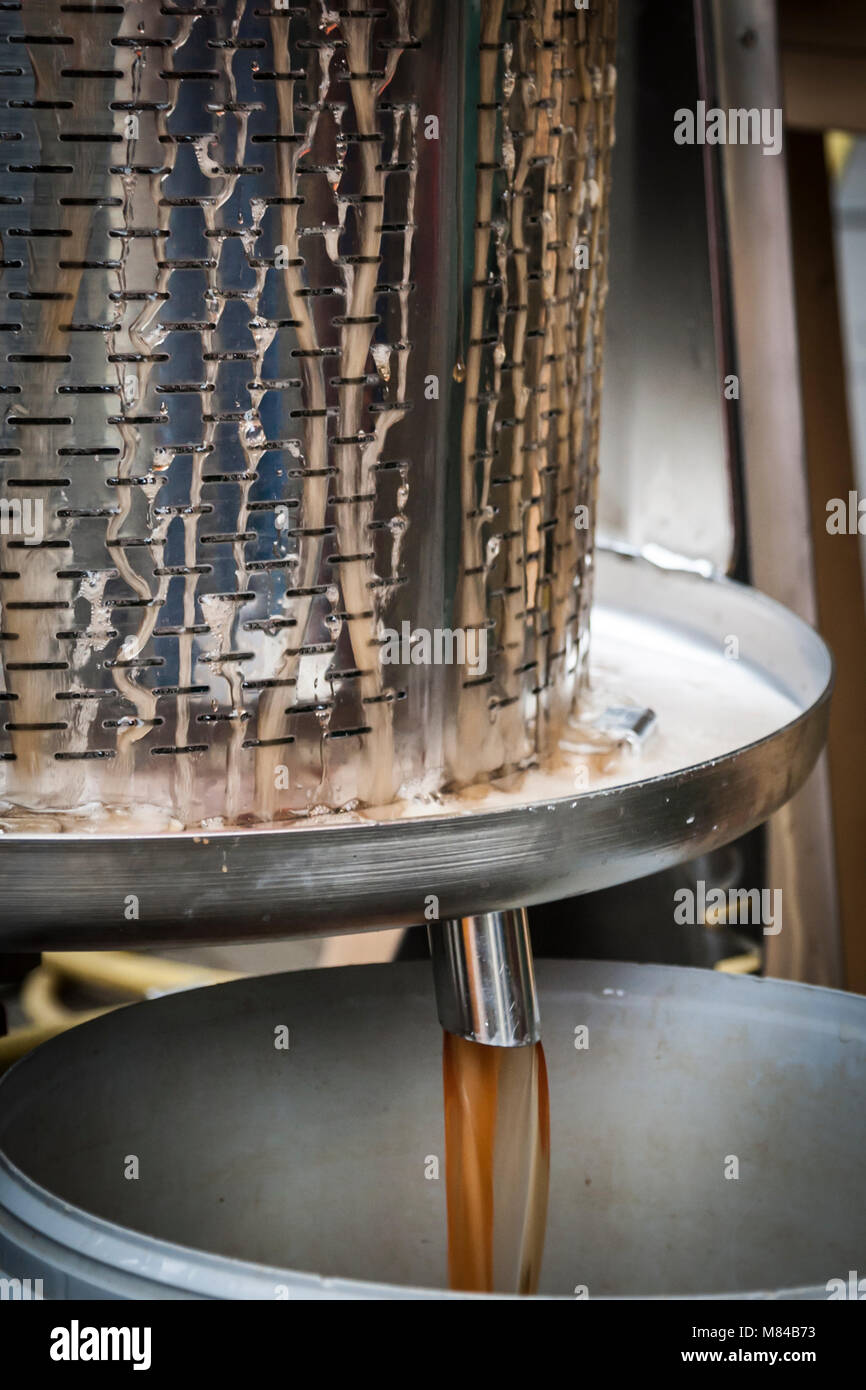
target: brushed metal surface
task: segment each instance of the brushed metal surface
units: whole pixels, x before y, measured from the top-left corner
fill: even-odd
[[[483,1045],[501,1047],[533,1046],[541,1040],[541,1022],[534,971],[532,945],[526,908],[476,914],[429,926],[429,939],[438,1015],[444,1030]]]
[[[0,501],[39,506],[39,536],[0,535],[0,799],[26,810],[143,802],[149,788],[180,825],[292,817],[317,807],[389,802],[405,779],[463,783],[517,768],[555,742],[580,683],[589,609],[592,526],[574,524],[577,506],[594,522],[610,161],[615,101],[613,54],[615,0],[580,8],[403,0],[324,11],[318,0],[270,6],[244,0],[178,7],[153,0],[93,7],[30,0],[0,7],[0,133],[11,162],[3,166],[0,346]],[[387,641],[408,630],[463,633],[460,660],[420,661],[408,642]],[[425,113],[441,118],[425,137]]]
[[[0,836],[0,941],[4,950],[184,943],[326,934],[421,922],[433,895],[440,920],[552,900],[624,882],[705,853],[760,823],[794,794],[810,771],[825,740],[833,665],[826,646],[811,628],[768,597],[730,582],[657,568],[645,561],[604,553],[599,558],[593,625],[598,638],[625,616],[667,656],[676,642],[679,681],[693,664],[709,754],[694,765],[683,766],[672,752],[669,771],[640,780],[641,759],[629,764],[634,778],[620,785],[501,809],[397,821],[123,837],[85,834]],[[738,636],[740,664],[750,666],[759,690],[787,696],[797,716],[733,751],[713,740],[714,714],[722,728],[729,695],[728,663],[722,651],[726,633]],[[135,896],[138,917],[128,920],[129,897]]]
[[[425,1155],[443,1155],[441,1047],[429,964],[421,962],[244,979],[128,1007],[49,1042],[14,1067],[0,1083],[0,1272],[44,1280],[44,1297],[280,1299],[446,1296],[445,1182],[424,1180]],[[573,1299],[575,1283],[587,1285],[591,1297],[827,1298],[827,1281],[859,1266],[866,1237],[862,1157],[866,1143],[866,998],[782,982],[723,976],[711,971],[605,962],[539,960],[537,969],[549,1073],[552,1126],[550,1216],[539,1292]],[[280,1053],[268,1044],[277,1023],[292,1029],[291,1051]],[[141,1181],[125,1181],[120,1158],[131,1150],[139,1156]],[[725,1154],[740,1155],[739,1181],[724,1181]],[[574,1048],[576,1021],[589,1028],[590,1048]]]

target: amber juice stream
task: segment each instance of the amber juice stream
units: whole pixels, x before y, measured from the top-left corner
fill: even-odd
[[[445,1121],[449,1283],[452,1290],[530,1294],[537,1291],[545,1239],[550,1156],[549,1093],[543,1045],[509,1048],[481,1045],[445,1032],[443,1036],[443,1074]]]

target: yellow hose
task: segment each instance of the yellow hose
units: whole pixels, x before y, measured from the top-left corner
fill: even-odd
[[[42,965],[29,973],[22,982],[19,999],[21,1008],[34,1025],[47,1028],[62,1027],[67,1023],[76,1021],[80,1016],[80,1011],[72,1010],[63,1005],[59,998],[60,976],[50,968]]]
[[[227,982],[241,977],[238,973],[128,952],[81,952],[45,952],[41,965],[25,978],[20,991],[20,1004],[32,1022],[0,1038],[0,1073],[41,1043],[78,1024],[99,1017],[133,999],[151,999],[170,992]],[[117,1004],[95,1009],[78,1011],[67,1008],[59,998],[63,978],[127,998]]]
[[[724,958],[714,963],[713,969],[721,973],[736,974],[751,974],[760,970],[762,962],[761,955],[757,952],[747,952],[742,954]]]
[[[153,998],[165,993],[212,984],[229,982],[240,977],[237,973],[130,952],[69,951],[44,953],[42,964],[68,979],[119,994],[139,998]]]

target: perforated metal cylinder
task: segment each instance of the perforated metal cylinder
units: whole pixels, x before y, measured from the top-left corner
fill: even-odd
[[[7,827],[36,811],[50,828],[99,807],[187,825],[264,821],[433,793],[524,767],[550,756],[580,681],[587,634],[601,367],[610,151],[613,137],[615,3],[541,0],[396,0],[362,6],[272,2],[75,4],[27,0],[0,9],[2,300],[0,307],[0,812]]]

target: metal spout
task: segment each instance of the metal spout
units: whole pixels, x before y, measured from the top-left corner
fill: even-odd
[[[443,1029],[481,1044],[505,1047],[528,1046],[541,1040],[540,1021],[527,916],[523,908],[474,915],[430,925],[429,932],[438,1014]]]

